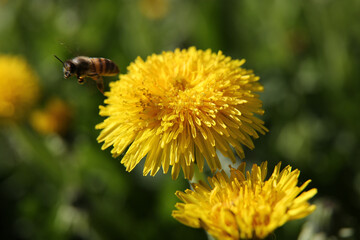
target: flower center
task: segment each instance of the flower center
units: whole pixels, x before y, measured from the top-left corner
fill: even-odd
[[[173,87],[179,91],[184,91],[190,87],[188,83],[184,77],[176,77],[174,82]]]

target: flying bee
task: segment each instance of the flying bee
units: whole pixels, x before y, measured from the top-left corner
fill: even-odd
[[[87,77],[91,78],[95,81],[100,92],[104,94],[104,85],[103,81],[102,76],[113,76],[119,73],[119,69],[117,65],[112,61],[108,59],[102,58],[92,58],[84,56],[79,56],[64,62],[59,58],[55,55],[54,55],[63,65],[64,78],[66,79],[70,77],[75,75],[78,79],[78,83],[82,84],[85,82],[85,78]]]

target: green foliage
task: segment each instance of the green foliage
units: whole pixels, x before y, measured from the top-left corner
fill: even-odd
[[[98,107],[104,99],[91,80],[81,87],[74,78],[63,79],[61,65],[52,55],[65,59],[80,55],[112,58],[119,66],[121,73],[126,73],[126,66],[138,56],[145,58],[150,54],[181,47],[195,46],[200,49],[222,50],[227,56],[247,59],[245,67],[253,69],[266,89],[261,95],[266,112],[263,119],[271,132],[255,141],[255,151],[246,150],[246,160],[259,162],[267,160],[271,168],[280,161],[301,170],[301,179],[312,179],[311,187],[318,188],[319,210],[324,212],[324,216],[307,218],[308,225],[298,220],[275,231],[275,239],[294,239],[302,231],[302,239],[311,239],[317,232],[343,239],[356,239],[356,232],[346,235],[344,229],[360,229],[360,190],[359,186],[360,166],[359,138],[360,134],[360,80],[360,2],[355,0],[267,1],[214,1],[169,0],[168,13],[161,19],[149,19],[141,12],[138,1],[86,1],[26,0],[12,1],[0,0],[0,53],[24,55],[41,77],[42,97],[37,107],[42,107],[49,98],[58,96],[68,103],[74,111],[73,123],[65,136],[38,134],[26,121],[16,126],[0,126],[0,239],[207,239],[206,234],[201,230],[188,228],[175,221],[170,215],[176,201],[175,190],[184,190],[189,185],[183,180],[172,181],[170,176],[158,173],[156,177],[143,177],[140,166],[128,174],[118,160],[112,158],[109,150],[102,151],[96,139],[99,132],[93,127],[103,119],[98,116]],[[106,87],[115,78],[105,78]],[[312,227],[309,235],[303,235]]]

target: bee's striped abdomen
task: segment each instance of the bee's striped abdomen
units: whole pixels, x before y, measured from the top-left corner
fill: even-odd
[[[115,75],[119,73],[119,70],[116,64],[112,61],[108,59],[102,58],[91,58],[91,60],[94,66],[95,70],[95,72],[102,76],[110,76]]]

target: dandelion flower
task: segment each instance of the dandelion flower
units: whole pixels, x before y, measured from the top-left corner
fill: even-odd
[[[38,96],[39,92],[39,88],[38,84],[39,80],[37,75],[30,67],[24,58],[18,56],[4,55],[0,55],[0,119],[4,120],[14,120],[24,115],[24,114],[35,102]]]
[[[44,110],[40,110],[38,109],[32,112],[30,119],[31,124],[35,130],[42,134],[58,134],[62,135],[65,134],[69,127],[71,120],[72,116],[72,112],[70,106],[62,100],[58,98],[52,98],[47,104]]]
[[[245,60],[233,60],[229,57],[224,56],[221,52],[213,53],[209,50],[203,51],[192,47],[186,50],[177,49],[173,52],[164,52],[159,55],[149,56],[145,62],[139,57],[128,68],[128,73],[120,76],[120,80],[110,84],[110,92],[106,93],[106,106],[100,106],[100,115],[108,118],[95,127],[102,130],[97,139],[103,143],[102,149],[114,146],[111,152],[115,158],[128,149],[121,161],[125,166],[127,171],[131,171],[142,159],[146,157],[143,173],[155,175],[162,166],[164,174],[172,167],[172,176],[175,180],[182,168],[185,178],[192,179],[195,163],[202,172],[205,158],[212,172],[222,167],[216,152],[217,149],[225,156],[235,162],[234,148],[242,159],[244,155],[243,146],[254,149],[252,138],[258,138],[258,132],[264,134],[267,130],[263,125],[263,121],[257,118],[254,114],[263,114],[262,103],[255,92],[263,91],[263,87],[258,83],[259,77],[255,76],[252,70],[241,68]]]
[[[241,164],[238,169],[231,168],[230,179],[223,170],[212,178],[208,178],[211,187],[201,181],[197,184],[192,184],[193,190],[187,190],[184,192],[177,191],[176,194],[183,203],[176,203],[177,210],[173,211],[172,216],[182,223],[191,227],[198,228],[202,227],[211,235],[220,240],[224,239],[228,240],[256,238],[263,239],[276,229],[284,224],[288,221],[305,217],[315,210],[315,205],[309,205],[308,200],[316,194],[317,190],[314,189],[301,193],[310,182],[309,180],[299,187],[297,185],[300,172],[298,169],[292,171],[291,167],[287,165],[280,173],[280,163],[275,167],[274,171],[269,179],[265,181],[267,170],[267,162],[263,162],[260,167],[254,163],[251,172],[245,172],[245,163]]]

